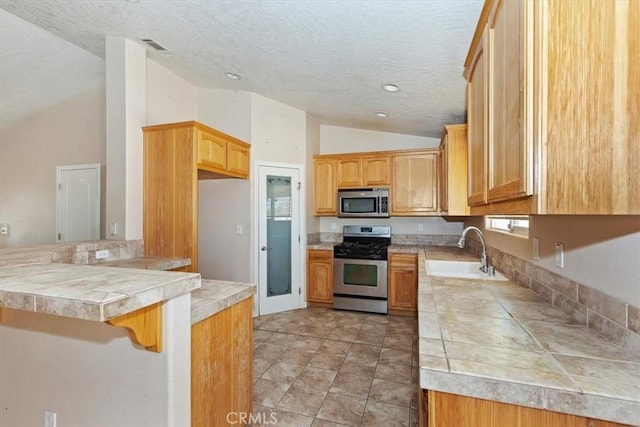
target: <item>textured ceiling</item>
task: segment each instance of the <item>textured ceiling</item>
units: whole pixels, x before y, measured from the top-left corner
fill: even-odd
[[[2,117],[19,104],[18,99],[5,99],[7,93],[13,98],[22,96],[26,103],[39,93],[15,92],[4,85],[18,74],[34,79],[50,79],[55,72],[62,78],[59,87],[95,81],[97,60],[104,73],[105,36],[119,36],[133,39],[152,38],[170,52],[148,51],[149,57],[199,87],[241,90],[255,92],[308,112],[327,124],[424,136],[439,137],[444,123],[461,123],[465,118],[465,82],[462,76],[463,63],[482,5],[482,0],[277,1],[95,0],[0,0],[0,7],[94,54],[79,53],[73,46],[53,46],[36,61],[37,71],[28,57],[35,52],[33,45],[50,46],[38,38],[40,33],[16,24],[6,12],[0,15],[2,28],[8,21],[20,35],[6,40],[3,27],[0,60]],[[396,83],[402,90],[391,95],[380,88],[383,83]],[[224,72],[234,72],[242,77],[238,82],[227,78]],[[383,120],[375,116],[375,111],[385,111],[391,116]]]

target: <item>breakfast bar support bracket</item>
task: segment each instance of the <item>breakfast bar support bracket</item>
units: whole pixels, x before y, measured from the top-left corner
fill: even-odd
[[[127,329],[132,341],[142,346],[149,351],[162,352],[162,303],[157,303],[106,321],[107,324],[118,327],[123,327]]]

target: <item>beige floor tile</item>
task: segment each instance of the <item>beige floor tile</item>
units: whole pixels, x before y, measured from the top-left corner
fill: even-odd
[[[374,376],[377,363],[374,361],[363,361],[356,357],[346,357],[339,371],[344,373],[348,373],[371,378]]]
[[[326,397],[316,417],[324,420],[331,421],[351,426],[359,426],[365,409],[366,400],[338,394],[329,393]]]
[[[309,363],[308,366],[329,370],[338,371],[342,365],[345,358],[345,356],[334,354],[316,354]]]
[[[412,357],[411,353],[405,350],[402,350],[390,348],[386,348],[382,347],[379,358],[377,363],[386,364],[393,364],[412,365]]]
[[[310,388],[315,390],[328,391],[332,384],[337,374],[337,371],[323,369],[307,366],[298,376],[293,386]]]
[[[294,349],[312,351],[316,352],[324,340],[320,338],[308,337],[303,337],[301,336],[291,344],[290,349]]]
[[[378,379],[374,379],[369,394],[369,399],[380,402],[392,404],[409,408],[411,400],[411,388],[410,384],[406,384],[390,381]]]
[[[274,362],[275,361],[271,359],[267,359],[255,358],[254,356],[253,367],[253,374],[254,378],[256,378],[262,375]]]
[[[296,365],[284,362],[276,361],[273,365],[262,374],[261,378],[267,380],[283,383],[293,383],[298,375],[304,368],[304,366]]]
[[[276,408],[296,413],[313,417],[316,415],[327,393],[327,392],[320,391],[307,388],[292,386],[283,397]]]
[[[327,339],[322,344],[318,350],[318,354],[334,354],[339,355],[346,356],[350,349],[353,344],[349,342]]]
[[[366,406],[361,425],[368,427],[409,427],[410,423],[410,417],[409,408],[369,400],[366,405]]]
[[[273,314],[254,319],[254,412],[262,412],[261,419],[255,419],[253,425],[335,427],[349,425],[366,427],[399,425],[404,426],[417,425],[417,391],[419,381],[417,323],[414,318],[362,313],[319,308],[312,308]],[[272,413],[278,420],[269,419]]]
[[[262,379],[257,379],[254,384],[253,399],[254,405],[256,404],[270,408],[274,408],[279,402],[291,385],[284,383],[280,383],[273,381]]]
[[[374,378],[382,379],[392,381],[407,383],[411,383],[412,375],[412,369],[409,365],[391,364],[382,364],[378,363],[375,370]]]
[[[261,426],[268,427],[308,427],[312,425],[314,418],[312,417],[299,414],[283,410],[275,409],[272,414],[268,414],[269,416],[262,424],[255,424],[255,427]]]
[[[366,399],[370,389],[372,378],[368,377],[363,377],[358,375],[341,372],[337,374],[329,391],[335,393]]]

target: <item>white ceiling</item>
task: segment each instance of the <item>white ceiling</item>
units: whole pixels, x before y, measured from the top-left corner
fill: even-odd
[[[465,82],[462,76],[463,64],[482,5],[482,0],[349,0],[281,1],[97,0],[0,0],[0,19],[0,122],[2,126],[82,91],[104,79],[105,36],[118,36],[133,39],[152,38],[170,52],[149,51],[147,56],[199,87],[252,91],[308,112],[326,124],[417,135],[439,137],[443,124],[463,122],[465,118]],[[402,90],[392,95],[380,89],[383,83],[396,83]],[[242,77],[238,82],[227,78],[224,72],[234,72]],[[378,111],[385,111],[391,116],[383,120],[374,115]]]

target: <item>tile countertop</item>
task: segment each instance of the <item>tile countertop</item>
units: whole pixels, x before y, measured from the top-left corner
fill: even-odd
[[[110,261],[98,264],[92,264],[93,266],[114,267],[153,270],[169,270],[191,265],[191,262],[189,258],[174,258],[160,257],[142,256],[144,257],[139,257]]]
[[[424,259],[455,260],[478,260],[454,247],[427,247],[419,251],[419,274],[418,307],[420,388],[566,413],[634,425],[640,424],[640,354],[630,350],[621,343],[606,339],[585,325],[576,323],[568,314],[546,302],[529,290],[510,281],[504,282],[427,276]]]
[[[249,283],[214,280],[203,279],[201,288],[197,289],[191,293],[191,325],[195,324],[245,299],[250,297],[256,293],[256,285]]]
[[[25,264],[0,267],[0,307],[96,321],[105,321],[150,305],[182,295],[200,287],[200,274],[114,268],[100,266],[59,264]]]

